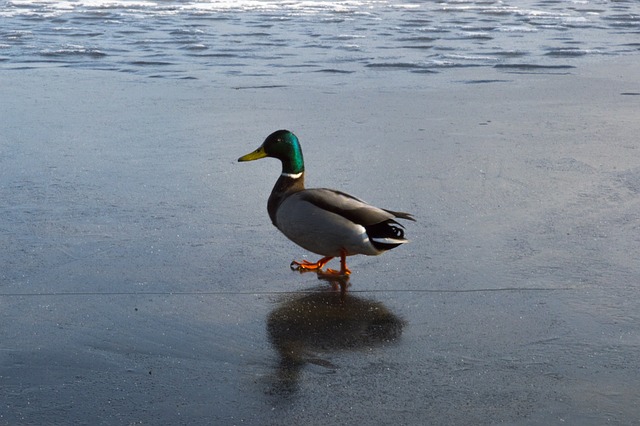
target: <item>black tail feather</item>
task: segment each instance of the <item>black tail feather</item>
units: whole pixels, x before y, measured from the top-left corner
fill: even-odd
[[[377,250],[389,250],[407,242],[404,236],[404,227],[396,221],[392,219],[388,219],[388,220],[372,225],[365,227],[367,233],[370,241]]]

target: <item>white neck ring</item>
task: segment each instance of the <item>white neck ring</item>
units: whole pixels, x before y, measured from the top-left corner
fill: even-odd
[[[299,173],[294,174],[290,173],[282,173],[281,176],[283,176],[288,177],[293,179],[297,179],[301,177],[303,173],[301,172]]]

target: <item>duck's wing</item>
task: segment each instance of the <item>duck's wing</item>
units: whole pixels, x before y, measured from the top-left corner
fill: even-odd
[[[358,198],[346,193],[340,191],[324,188],[305,189],[299,196],[301,201],[306,201],[322,209],[332,213],[337,214],[353,222],[353,223],[367,227],[396,218],[400,218],[415,221],[411,214],[384,209],[373,206]]]

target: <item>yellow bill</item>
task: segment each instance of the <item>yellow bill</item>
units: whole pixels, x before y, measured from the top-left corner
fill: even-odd
[[[251,161],[267,157],[267,155],[262,145],[259,148],[252,152],[243,156],[238,159],[239,162],[250,161]]]

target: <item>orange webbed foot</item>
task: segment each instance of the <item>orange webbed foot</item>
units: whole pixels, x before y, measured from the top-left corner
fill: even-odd
[[[340,271],[336,271],[332,269],[327,269],[327,273],[338,275],[344,277],[348,277],[351,273],[351,272],[347,266],[346,261],[347,253],[345,249],[341,250],[340,261]]]
[[[297,270],[300,272],[316,271],[320,271],[333,257],[325,257],[314,263],[305,260],[299,261],[293,261],[290,265],[292,270]]]
[[[340,257],[340,269],[339,271],[329,268],[325,272],[321,269],[334,257],[330,256],[325,257],[314,263],[305,260],[299,261],[294,261],[290,264],[291,270],[296,270],[302,273],[312,271],[316,271],[320,277],[325,277],[329,278],[334,277],[347,277],[352,273],[346,265],[346,258],[347,254],[345,250],[342,250]]]
[[[346,267],[343,271],[342,268],[340,271],[333,269],[329,268],[325,271],[318,271],[319,276],[320,275],[324,275],[330,277],[334,276],[337,277],[348,277],[351,273],[351,271],[347,268]]]

